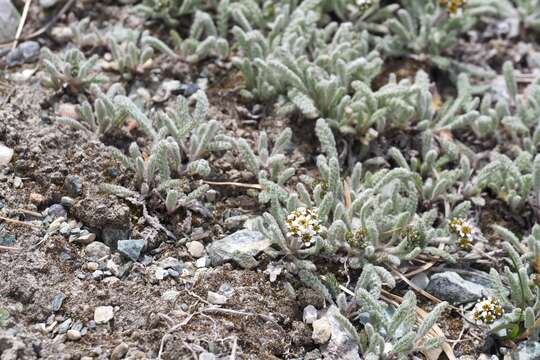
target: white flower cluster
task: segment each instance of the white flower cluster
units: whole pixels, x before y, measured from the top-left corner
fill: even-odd
[[[302,247],[309,247],[313,245],[324,228],[321,224],[316,210],[311,208],[301,207],[290,213],[287,218],[287,223],[288,231],[287,236],[300,240]]]
[[[481,325],[486,324],[491,324],[496,320],[501,318],[504,314],[504,310],[496,298],[489,298],[482,301],[478,302],[475,306],[473,310],[473,317],[476,322]]]
[[[458,244],[462,249],[466,250],[470,248],[474,237],[473,234],[474,229],[468,220],[460,219],[461,218],[456,218],[449,221],[449,225],[451,232],[458,236]]]

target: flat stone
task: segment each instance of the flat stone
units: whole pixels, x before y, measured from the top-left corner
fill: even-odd
[[[207,299],[209,303],[217,305],[222,305],[226,303],[227,301],[227,297],[221,294],[215,292],[209,291],[208,290]]]
[[[469,303],[477,300],[488,294],[486,292],[486,288],[480,285],[464,279],[461,276],[454,272],[446,271],[448,272],[438,273],[432,276],[428,285],[426,291],[442,300],[455,304]]]
[[[70,240],[70,242],[78,243],[80,244],[87,245],[95,241],[96,237],[96,235],[92,233],[88,233],[74,238],[73,240]]]
[[[193,257],[198,258],[202,257],[204,253],[204,246],[201,242],[197,241],[191,241],[186,244],[188,251]]]
[[[145,240],[141,239],[136,240],[119,240],[117,244],[118,250],[119,252],[134,261],[137,261],[140,256],[143,249],[145,245]]]
[[[65,298],[65,296],[62,292],[58,293],[54,296],[51,304],[51,308],[52,312],[56,312],[60,309]]]
[[[215,241],[206,248],[210,258],[212,265],[220,265],[232,259],[235,253],[244,254],[255,256],[270,246],[271,246],[271,241],[265,238],[263,234],[257,231],[245,230],[240,230],[220,240]]]
[[[112,320],[114,316],[114,310],[112,306],[99,306],[95,308],[94,316],[94,320],[96,324],[105,324]]]
[[[72,323],[72,319],[68,318],[68,319],[62,322],[58,327],[58,333],[60,334],[62,334],[66,333],[69,329]]]
[[[240,228],[250,217],[247,215],[236,215],[238,216],[233,216],[229,217],[224,220],[224,225],[226,229],[231,230],[235,230]]]
[[[181,262],[177,259],[173,257],[166,257],[168,258],[161,259],[157,264],[160,268],[165,269],[173,269],[179,272],[181,272],[181,271],[183,267]]]
[[[106,245],[100,242],[96,241],[94,241],[85,247],[84,251],[85,257],[86,257],[92,260],[97,260],[101,259],[110,255],[110,248]]]

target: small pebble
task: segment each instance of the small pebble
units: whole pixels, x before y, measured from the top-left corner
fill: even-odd
[[[188,251],[192,256],[196,258],[200,258],[204,253],[204,246],[201,242],[197,241],[191,241],[186,244]]]
[[[96,324],[103,324],[107,323],[114,318],[114,311],[112,306],[99,306],[95,308],[94,316],[94,320]]]
[[[53,297],[51,308],[52,312],[56,312],[60,309],[65,298],[65,295],[62,293],[58,293]]]
[[[209,291],[208,290],[207,299],[209,303],[217,305],[222,305],[226,303],[227,301],[227,297],[221,294],[215,292]]]
[[[113,360],[119,360],[123,358],[127,353],[129,349],[128,345],[124,343],[121,343],[115,347],[111,355],[110,359]]]
[[[67,331],[67,338],[72,341],[77,341],[81,339],[81,333],[77,330],[71,329]]]

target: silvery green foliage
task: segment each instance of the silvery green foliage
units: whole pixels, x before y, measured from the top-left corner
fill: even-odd
[[[391,281],[390,287],[394,286],[392,276],[383,268],[366,265],[357,283],[352,301],[358,305],[359,309],[349,317],[337,313],[336,318],[342,326],[358,344],[361,355],[366,359],[407,359],[409,354],[415,351],[432,349],[440,346],[442,339],[426,336],[448,304],[444,302],[436,306],[418,326],[416,322],[416,296],[412,290],[406,293],[401,304],[394,308],[380,301],[380,295],[382,284],[386,279]],[[337,303],[342,313],[347,314],[352,306],[347,302],[346,295],[342,293],[337,297]],[[361,314],[369,317],[368,322],[359,330],[350,319]]]
[[[491,160],[488,164],[481,168],[473,179],[473,183],[477,191],[481,191],[487,188],[491,190],[500,199],[506,202],[513,211],[518,211],[526,204],[533,188],[533,173],[537,176],[540,164],[535,160],[533,169],[533,159],[531,154],[525,151],[520,150],[518,156],[513,160],[504,154],[500,154],[494,151],[490,154]],[[538,192],[534,195],[537,199]],[[533,189],[538,191],[538,188]]]
[[[200,11],[196,11],[190,31],[190,36],[186,39],[182,39],[178,33],[174,31],[171,32],[172,38],[175,44],[175,48],[179,49],[181,55],[185,56],[187,61],[192,62],[197,62],[213,56],[223,59],[227,58],[229,54],[229,42],[218,34],[218,30],[210,14]]]
[[[101,82],[103,79],[97,73],[95,69],[98,58],[97,54],[88,59],[85,56],[78,48],[71,48],[61,54],[56,54],[52,52],[47,48],[42,48],[42,61],[44,68],[45,76],[42,81],[43,86],[57,90],[66,90],[73,94],[77,94],[85,91],[89,89],[90,85]]]
[[[190,191],[185,191],[186,185],[185,176],[204,177],[209,175],[211,170],[208,162],[204,157],[208,156],[210,152],[228,149],[231,145],[231,141],[228,137],[218,135],[219,125],[216,120],[208,120],[207,116],[209,104],[205,92],[199,91],[194,96],[196,103],[194,110],[190,113],[188,100],[179,95],[175,107],[162,111],[156,112],[154,122],[126,96],[117,96],[113,102],[120,110],[125,112],[136,121],[140,129],[150,138],[151,142],[148,148],[148,156],[144,156],[136,142],[132,143],[129,149],[129,156],[124,155],[119,149],[111,148],[116,158],[126,167],[134,171],[134,182],[142,196],[146,197],[154,191],[166,193],[166,200],[165,204],[168,212],[172,213],[179,207],[184,207],[205,194],[208,189],[208,185],[202,185]],[[113,191],[121,197],[121,192]]]
[[[268,183],[273,190],[269,192],[265,190],[261,191],[259,195],[259,199],[261,203],[266,203],[270,201],[272,197],[272,193],[278,192],[285,193],[284,185],[291,179],[295,172],[294,167],[287,167],[287,162],[285,154],[291,143],[292,132],[290,128],[286,128],[278,135],[271,146],[266,132],[260,132],[257,144],[257,153],[254,152],[248,142],[242,138],[236,139],[235,144],[241,156],[246,168],[258,178],[259,183]]]
[[[537,153],[536,149],[540,142],[540,124],[538,120],[540,116],[540,86],[537,79],[521,93],[518,92],[517,82],[513,66],[509,61],[503,64],[503,75],[506,87],[504,96],[500,96],[496,98],[491,94],[485,94],[479,107],[481,116],[473,123],[473,129],[478,136],[484,138],[488,136],[494,137],[499,142],[504,141],[500,130],[504,130],[511,138],[512,142],[533,155]]]
[[[454,60],[445,56],[457,43],[459,36],[472,28],[476,23],[479,16],[485,13],[493,13],[494,9],[487,6],[476,6],[472,4],[466,4],[458,14],[449,14],[445,8],[439,6],[437,0],[407,0],[402,2],[403,8],[397,11],[397,16],[386,21],[385,25],[390,33],[385,36],[382,48],[387,55],[394,56],[410,56],[421,59],[425,56],[429,56],[429,60],[442,69],[448,70]]]
[[[96,134],[98,137],[103,135],[113,129],[122,127],[127,117],[127,113],[118,108],[114,103],[113,99],[117,95],[124,95],[125,91],[121,84],[117,83],[108,88],[107,93],[102,92],[96,84],[92,85],[90,91],[96,98],[92,106],[86,99],[78,108],[80,120],[62,117],[55,118],[57,122],[85,131],[89,131]]]
[[[450,236],[446,228],[435,229],[433,224],[439,218],[445,219],[454,214],[449,210],[455,206],[455,213],[466,213],[471,204],[445,199],[446,192],[464,175],[459,171],[443,173],[436,189],[424,189],[421,176],[412,171],[406,161],[391,170],[382,169],[373,173],[363,172],[361,164],[356,164],[353,169],[350,180],[344,181],[341,177],[342,172],[337,155],[336,143],[330,128],[323,119],[318,119],[316,130],[324,155],[319,155],[317,159],[319,179],[303,176],[304,182],[296,185],[296,192],[290,192],[271,181],[260,182],[264,190],[270,197],[270,211],[256,221],[256,227],[274,241],[281,252],[294,255],[311,256],[321,253],[332,255],[339,253],[346,253],[350,267],[358,268],[367,263],[386,263],[397,265],[403,260],[409,260],[424,252],[443,257],[448,260],[453,260],[445,249],[436,247],[444,238]],[[300,250],[291,246],[287,237],[285,219],[287,214],[300,207],[315,208],[322,224],[327,230],[312,248]],[[418,203],[423,200],[424,190],[432,195],[430,200],[437,201],[441,198],[449,209],[447,214],[439,214],[435,209],[422,213],[418,213]],[[401,156],[393,150],[397,159]]]
[[[293,10],[287,6],[281,7],[281,12],[271,25],[271,29],[267,35],[260,30],[248,30],[237,27],[233,28],[233,32],[242,51],[242,56],[234,60],[246,79],[246,90],[242,94],[248,98],[267,99],[279,95],[286,104],[285,108],[297,108],[309,118],[321,116],[329,118],[340,118],[348,99],[351,82],[357,80],[369,82],[379,73],[382,62],[377,52],[370,50],[368,33],[355,31],[352,23],[339,23],[332,22],[324,26],[318,24],[322,14],[320,1],[305,1]]]
[[[512,340],[516,339],[525,331],[531,330],[536,326],[535,322],[540,313],[540,293],[535,273],[535,267],[536,258],[530,263],[523,263],[522,258],[526,259],[536,255],[539,241],[539,234],[538,225],[535,226],[528,242],[535,248],[527,248],[520,244],[515,235],[507,229],[498,229],[498,232],[503,235],[503,239],[508,239],[512,242],[506,241],[502,244],[507,253],[509,258],[509,266],[504,266],[504,271],[501,275],[496,269],[491,269],[490,274],[495,296],[506,311],[502,318],[492,324],[492,331],[503,331],[504,335]],[[515,245],[511,244],[517,241]]]
[[[499,17],[505,17],[517,20],[518,25],[536,32],[540,32],[540,1],[536,0],[484,0],[489,2],[489,4],[498,10],[492,15]]]
[[[87,17],[77,22],[70,24],[70,29],[72,37],[72,41],[80,48],[93,47],[101,46],[106,44],[106,39],[102,32],[98,30],[94,23],[92,23],[90,17]]]
[[[116,70],[122,74],[125,79],[130,79],[137,75],[144,74],[148,69],[152,67],[152,61],[156,50],[166,54],[174,58],[177,56],[167,45],[160,40],[147,34],[143,33],[139,40],[138,37],[119,44],[113,36],[109,37],[109,44],[114,61],[116,66]]]
[[[174,26],[178,25],[178,18],[182,16],[191,14],[203,6],[204,2],[200,0],[143,0],[141,4],[137,5],[135,8],[136,11],[141,13],[147,18],[152,21],[165,23],[168,26]]]

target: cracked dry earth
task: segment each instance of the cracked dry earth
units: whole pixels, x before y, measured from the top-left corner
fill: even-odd
[[[302,300],[291,300],[280,283],[271,283],[262,271],[235,270],[230,264],[211,268],[194,268],[191,255],[175,243],[163,241],[145,222],[138,209],[128,202],[99,192],[96,185],[101,182],[126,183],[125,175],[119,173],[120,166],[111,157],[102,143],[78,132],[51,124],[43,109],[46,96],[37,84],[19,87],[12,93],[0,97],[4,103],[0,110],[0,142],[14,150],[14,159],[0,171],[0,241],[0,321],[8,326],[0,327],[0,360],[29,359],[181,359],[202,358],[207,350],[224,358],[234,353],[236,359],[264,359],[291,358],[314,348],[307,325],[302,322]],[[89,261],[90,254],[83,251],[85,245],[72,241],[58,232],[46,235],[51,222],[59,216],[65,217],[65,222],[79,222],[80,227],[96,231],[99,240],[105,241],[105,229],[114,227],[131,233],[132,239],[152,232],[158,246],[147,249],[143,262],[128,262],[113,249],[108,268],[116,271],[103,271],[96,276],[103,264],[98,260]],[[188,269],[179,276],[156,280],[152,265],[171,258],[177,259]],[[77,175],[82,188],[71,204],[66,204],[66,212],[52,205],[60,203],[70,190],[66,178]],[[216,310],[207,301],[208,291],[230,293],[226,303]],[[95,324],[95,309],[102,306],[112,307],[112,317],[108,322]],[[305,303],[317,304],[312,298]]]

